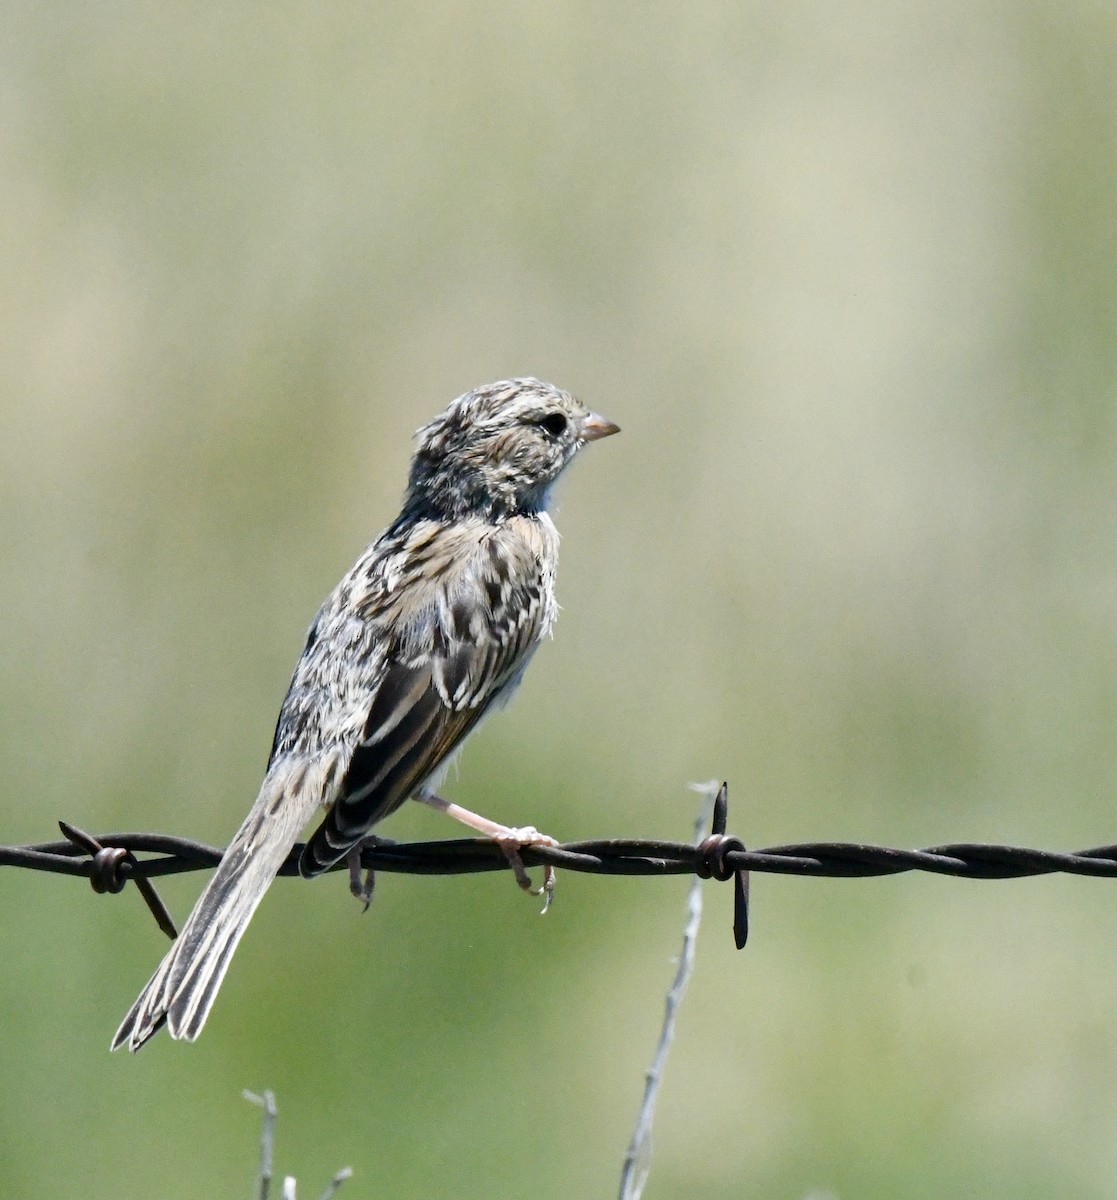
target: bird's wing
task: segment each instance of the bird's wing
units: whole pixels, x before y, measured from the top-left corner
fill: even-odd
[[[506,534],[493,534],[461,548],[437,571],[404,585],[414,596],[395,591],[392,617],[382,629],[383,662],[362,726],[327,816],[304,848],[299,869],[306,876],[316,875],[338,861],[380,820],[401,805],[446,761],[492,705],[510,693],[553,617],[549,565],[535,554],[530,544]]]

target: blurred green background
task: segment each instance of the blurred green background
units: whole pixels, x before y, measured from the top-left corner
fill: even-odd
[[[561,489],[561,619],[514,705],[470,745],[449,795],[492,816],[566,837],[688,835],[697,803],[687,780],[728,778],[732,828],[752,846],[829,837],[910,846],[978,839],[1066,849],[1114,842],[1117,773],[1117,12],[1105,5],[919,3],[455,4],[233,3],[199,7],[60,3],[7,7],[0,51],[0,537],[2,842],[51,839],[59,816],[91,829],[145,828],[225,841],[254,797],[289,674],[316,606],[369,538],[396,513],[414,429],[475,383],[530,372],[571,388],[625,431],[588,452]],[[259,1119],[239,1089],[273,1087],[280,1102],[278,1163],[311,1196],[345,1163],[350,1197],[613,1196],[682,931],[685,882],[564,877],[547,919],[504,878],[384,878],[365,918],[339,880],[278,883],[255,919],[202,1041],[109,1058],[108,1038],[164,949],[137,897],[98,900],[79,882],[4,871],[0,928],[0,1195],[83,1197],[96,1179],[121,1196],[247,1196],[253,1187]],[[648,1197],[1111,1197],[1117,1184],[1117,998],[1113,885],[1079,878],[978,884],[915,875],[860,883],[757,876],[749,950],[731,950],[729,889],[710,885],[697,969],[662,1094]],[[445,819],[412,806],[383,829],[397,838],[457,836]],[[163,889],[181,918],[202,884],[194,875]]]

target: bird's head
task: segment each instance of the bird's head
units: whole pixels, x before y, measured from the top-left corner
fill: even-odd
[[[618,432],[618,426],[591,412],[572,395],[534,378],[519,378],[485,385],[458,397],[443,414],[416,432],[418,444],[410,471],[408,501],[446,518],[474,514],[496,517],[545,509],[552,485],[581,448],[589,442]]]

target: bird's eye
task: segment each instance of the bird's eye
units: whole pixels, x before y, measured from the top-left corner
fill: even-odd
[[[554,437],[559,437],[566,431],[568,422],[566,416],[560,412],[553,412],[542,418],[539,422],[540,426],[549,434]]]

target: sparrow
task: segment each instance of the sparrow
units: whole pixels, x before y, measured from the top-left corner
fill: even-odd
[[[323,808],[326,814],[300,853],[299,872],[309,879],[348,859],[352,889],[367,905],[372,881],[359,882],[359,849],[372,828],[412,797],[444,810],[504,845],[522,885],[528,882],[515,853],[518,846],[555,843],[532,829],[510,829],[444,801],[432,790],[451,758],[487,713],[509,701],[540,642],[550,633],[558,610],[553,592],[559,538],[548,511],[553,485],[585,444],[618,433],[617,425],[593,413],[567,392],[534,378],[516,378],[480,387],[455,399],[444,413],[420,429],[400,515],[363,552],[322,605],[312,625],[278,717],[269,761],[259,794],[174,943],[118,1028],[111,1047],[137,1050],[164,1025],[174,1039],[195,1040],[205,1024],[238,943],[264,894],[307,823]]]

